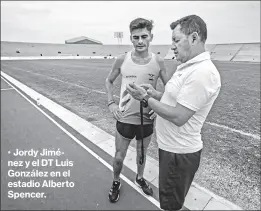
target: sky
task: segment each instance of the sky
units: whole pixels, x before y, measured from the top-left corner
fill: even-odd
[[[36,43],[63,43],[68,39],[80,36],[85,36],[100,41],[104,44],[118,44],[117,38],[114,38],[114,32],[123,32],[122,44],[130,44],[130,38],[129,25],[132,20],[139,17],[146,18],[154,21],[153,37],[152,45],[171,45],[171,34],[170,23],[178,19],[188,15],[195,14],[199,16],[206,22],[208,31],[208,38],[206,44],[235,43],[243,43],[260,42],[260,1],[1,1],[1,41],[33,42]]]

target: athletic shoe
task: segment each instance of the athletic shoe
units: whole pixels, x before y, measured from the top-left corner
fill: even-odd
[[[153,191],[151,187],[149,185],[147,181],[143,178],[138,179],[138,174],[136,177],[135,184],[142,189],[143,192],[147,195],[151,196],[153,195]]]
[[[120,181],[113,181],[112,186],[109,192],[109,201],[112,203],[114,203],[118,201],[119,199],[120,193],[120,189],[121,185]]]

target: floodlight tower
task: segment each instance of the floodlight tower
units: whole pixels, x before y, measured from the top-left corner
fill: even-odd
[[[114,38],[117,38],[118,42],[118,45],[121,45],[122,44],[123,32],[114,32]]]

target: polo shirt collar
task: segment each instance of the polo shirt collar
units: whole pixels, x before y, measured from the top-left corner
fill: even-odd
[[[210,54],[210,53],[206,51],[207,52],[204,52],[191,59],[184,63],[180,64],[177,68],[178,71],[178,69],[182,69],[184,68],[192,65],[193,64],[204,61],[205,60],[209,60],[211,59]]]

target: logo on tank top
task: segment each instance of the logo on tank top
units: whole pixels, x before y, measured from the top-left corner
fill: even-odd
[[[133,75],[127,75],[126,78],[137,78],[137,76]]]
[[[154,76],[156,75],[152,74],[147,74],[149,75],[149,79],[150,81],[154,81]]]

